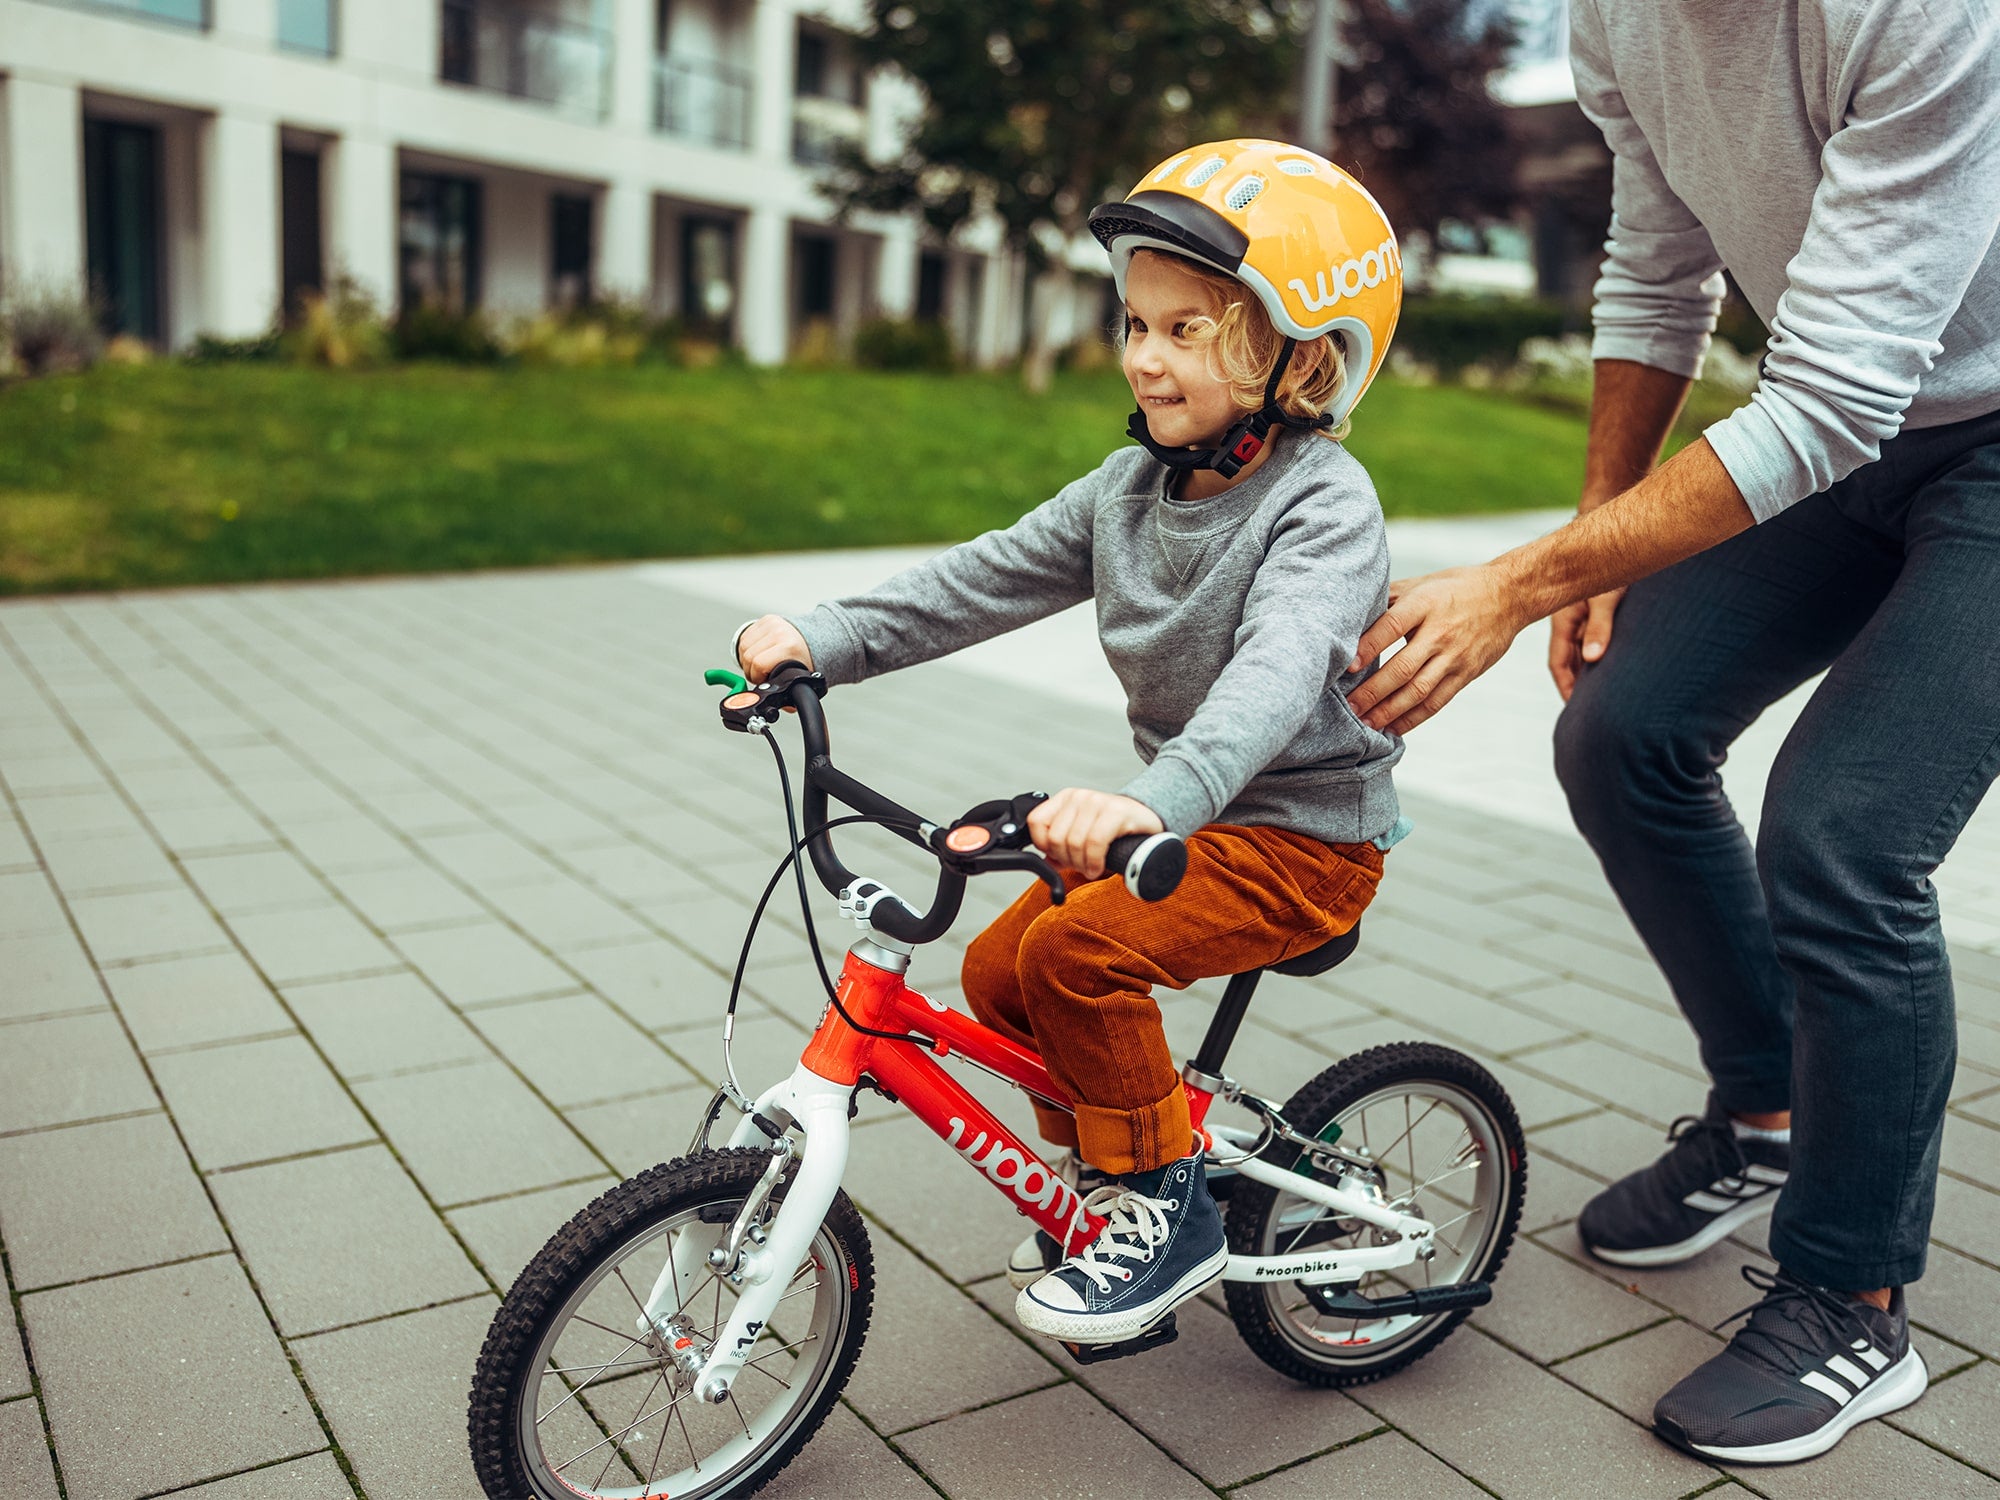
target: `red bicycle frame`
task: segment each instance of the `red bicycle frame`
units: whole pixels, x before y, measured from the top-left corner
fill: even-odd
[[[828,1004],[800,1062],[818,1076],[850,1088],[867,1076],[920,1119],[1047,1233],[1067,1247],[1080,1247],[1094,1239],[1105,1220],[1085,1210],[1077,1193],[934,1059],[956,1055],[995,1074],[1051,1104],[1068,1110],[1072,1103],[1051,1078],[1038,1055],[954,1009],[908,988],[902,976],[848,953],[835,993],[854,1025]],[[1184,1082],[1198,1134],[1213,1095]],[[894,1034],[897,1040],[871,1035],[856,1026]]]

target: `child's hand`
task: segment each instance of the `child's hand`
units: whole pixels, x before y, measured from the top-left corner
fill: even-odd
[[[1126,796],[1079,788],[1069,788],[1058,792],[1029,813],[1028,825],[1032,841],[1052,862],[1094,879],[1104,874],[1107,849],[1112,840],[1127,833],[1161,833],[1165,828],[1159,816],[1145,804]]]
[[[765,683],[781,663],[792,659],[813,667],[810,650],[800,632],[786,619],[777,615],[765,615],[745,629],[737,640],[737,653],[739,664],[747,678],[754,683]]]

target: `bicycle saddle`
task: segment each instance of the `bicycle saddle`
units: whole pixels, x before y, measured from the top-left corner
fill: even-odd
[[[1294,958],[1266,966],[1271,972],[1298,977],[1309,977],[1326,972],[1350,957],[1358,946],[1360,926],[1358,921],[1352,929],[1311,950]]]

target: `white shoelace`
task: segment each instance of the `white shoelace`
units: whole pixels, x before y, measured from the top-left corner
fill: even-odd
[[[1110,1290],[1111,1277],[1128,1282],[1134,1274],[1130,1268],[1112,1263],[1114,1258],[1150,1262],[1157,1247],[1169,1238],[1167,1212],[1179,1206],[1176,1199],[1157,1200],[1127,1188],[1112,1186],[1095,1190],[1082,1201],[1084,1210],[1105,1215],[1106,1227],[1091,1244],[1065,1261],[1064,1269],[1076,1269],[1089,1277],[1101,1294]]]

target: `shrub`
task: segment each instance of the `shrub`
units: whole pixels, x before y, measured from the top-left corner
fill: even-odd
[[[949,372],[956,366],[950,333],[941,322],[930,320],[875,318],[863,323],[856,331],[853,348],[854,363],[866,368],[895,371]]]
[[[396,357],[411,360],[435,360],[467,364],[490,363],[501,358],[503,351],[483,313],[476,311],[457,311],[429,302],[405,309],[395,324],[393,342]]]
[[[570,310],[546,312],[518,323],[509,338],[510,352],[525,364],[564,368],[585,368],[635,365],[653,345],[654,318],[641,306],[621,301],[608,300],[586,304]]]
[[[0,344],[11,351],[12,361],[28,376],[71,373],[89,368],[102,354],[105,342],[90,300],[70,290],[54,287],[33,287],[15,292],[0,311]]]
[[[1531,338],[1556,338],[1564,332],[1567,315],[1561,304],[1523,299],[1474,297],[1459,295],[1413,297],[1404,304],[1395,337],[1395,348],[1449,376],[1479,365],[1499,368],[1512,365],[1523,343]]]
[[[273,329],[257,335],[237,338],[227,338],[206,334],[199,335],[189,347],[185,357],[192,363],[265,362],[279,360],[284,354],[283,335],[281,330]]]
[[[327,292],[305,294],[297,324],[284,335],[285,354],[298,363],[335,368],[347,368],[380,363],[390,355],[391,337],[368,290],[344,272],[336,276]]]

